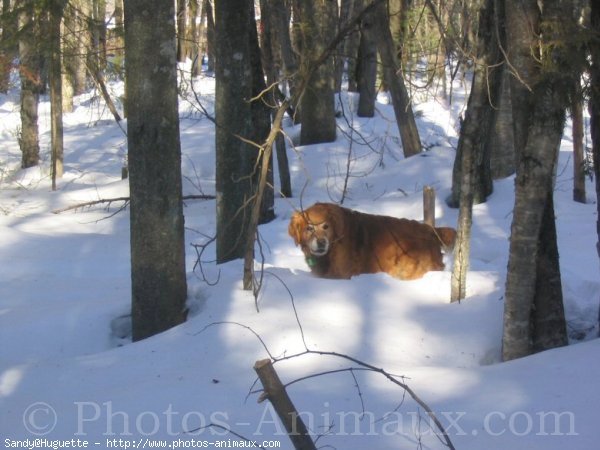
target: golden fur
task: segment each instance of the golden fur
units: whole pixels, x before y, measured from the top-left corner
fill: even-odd
[[[358,274],[385,272],[399,279],[408,280],[420,278],[428,271],[444,270],[442,251],[452,251],[457,232],[452,228],[446,227],[435,228],[413,220],[361,213],[330,203],[317,203],[301,212],[295,212],[291,218],[288,230],[296,244],[300,246],[313,273],[319,277],[347,279]]]

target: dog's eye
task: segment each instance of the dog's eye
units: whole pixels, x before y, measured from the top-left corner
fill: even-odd
[[[307,231],[310,232],[314,232],[315,229],[313,225],[308,225],[306,228]]]
[[[329,225],[326,223],[322,225],[322,229],[325,230],[329,229]]]

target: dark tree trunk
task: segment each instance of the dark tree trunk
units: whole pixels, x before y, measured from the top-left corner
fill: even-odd
[[[290,97],[294,94],[294,78],[298,69],[298,64],[296,55],[292,47],[292,42],[290,32],[290,20],[289,5],[290,1],[274,0],[267,0],[270,6],[272,30],[272,39],[273,45],[278,47],[278,51],[281,59],[284,78],[288,85],[287,96]]]
[[[542,218],[542,224],[538,241],[537,276],[535,290],[534,304],[531,320],[534,328],[532,347],[533,352],[538,352],[562,346],[567,345],[568,339],[562,296],[562,285],[558,257],[558,249],[555,223],[553,194],[551,190],[548,194]]]
[[[28,4],[29,7],[24,7],[20,14],[19,52],[20,60],[19,74],[21,83],[20,102],[21,131],[19,138],[19,144],[22,154],[21,167],[26,168],[38,165],[40,157],[38,120],[38,107],[41,88],[41,58],[40,51],[37,45],[40,33],[39,24],[39,18],[34,18],[32,5]]]
[[[392,100],[403,148],[404,156],[407,157],[420,153],[422,149],[419,135],[411,105],[411,101],[405,86],[400,67],[397,61],[396,50],[389,27],[389,19],[384,2],[380,2],[375,8],[375,23],[380,24],[377,28],[377,44],[378,50],[384,69],[384,77],[391,93]]]
[[[106,69],[107,57],[106,38],[107,34],[106,17],[106,0],[92,0],[92,20],[93,24],[92,29],[92,42],[91,63],[92,67],[96,67],[100,70]]]
[[[336,139],[336,126],[334,92],[334,59],[330,57],[312,72],[306,88],[302,94],[299,105],[302,127],[301,125],[300,141],[301,145],[331,142]],[[337,11],[337,2],[333,0],[316,1],[310,0],[297,0],[301,25],[300,32],[302,41],[301,46],[301,64],[300,77],[304,76],[308,69],[325,50],[335,31],[330,28],[331,15],[334,7]]]
[[[457,241],[455,245],[451,301],[462,300],[466,294],[466,279],[469,262],[471,226],[472,222],[472,204],[483,202],[492,191],[490,168],[489,138],[496,114],[490,101],[495,102],[499,93],[501,72],[493,67],[498,65],[499,48],[495,39],[494,0],[487,0],[480,13],[480,19],[477,54],[474,60],[474,75],[465,118],[462,124],[453,173],[453,200],[460,208]]]
[[[544,16],[539,26],[534,22],[528,22],[528,32],[537,34],[526,35],[519,27],[525,25],[519,20],[520,6],[529,7],[529,20],[540,16],[537,3],[531,4],[521,1],[506,3],[508,52],[514,56],[513,67],[522,77],[520,81],[532,91],[525,96],[518,96],[512,86],[513,118],[525,121],[515,126],[515,137],[517,158],[516,195],[512,226],[505,300],[503,346],[503,358],[508,360],[526,356],[532,352],[568,344],[562,296],[552,197],[554,172],[564,125],[569,92],[577,70],[553,70],[551,64],[557,64],[563,67],[567,52],[573,55],[578,51],[570,46],[555,46],[572,31],[568,18],[571,14],[563,9],[560,1],[548,0],[544,3]],[[529,51],[531,43],[544,49],[539,67]],[[554,25],[559,22],[564,25],[559,28]],[[517,60],[524,65],[517,67]],[[525,95],[517,85],[517,91]],[[525,42],[520,39],[530,38]]]
[[[500,67],[500,53],[495,31],[496,25],[494,18],[501,15],[494,12],[494,0],[487,0],[484,8],[480,11],[479,40],[476,50],[477,55],[474,61],[474,75],[465,118],[462,125],[453,172],[452,199],[448,202],[451,206],[458,207],[463,176],[461,159],[463,151],[468,147],[467,151],[472,153],[473,166],[471,176],[471,198],[474,204],[485,202],[488,196],[492,193],[493,187],[490,164],[491,146],[490,140],[497,113],[496,105],[499,103],[502,74]]]
[[[126,90],[128,117],[127,129],[128,133],[131,209],[132,323],[133,340],[143,339],[182,323],[186,315],[185,305],[187,292],[185,257],[184,222],[182,202],[181,155],[180,151],[174,13],[174,4],[170,2],[157,2],[153,0],[127,0],[125,4]]]
[[[203,4],[202,8],[206,17],[206,42],[207,64],[207,70],[210,72],[214,72],[215,68],[215,51],[216,53],[215,44],[215,23],[212,4],[211,0],[203,0]]]
[[[268,93],[267,104],[278,106],[283,95],[279,90],[279,71],[275,61],[276,59],[281,65],[281,58],[276,58],[275,54],[279,52],[274,40],[275,30],[274,23],[274,3],[279,3],[278,1],[270,0],[261,0],[262,36],[262,60],[267,79],[267,83],[271,88]],[[275,142],[278,167],[280,182],[280,194],[284,197],[292,197],[291,179],[284,135],[279,132]],[[276,107],[271,110],[271,119],[275,118]]]
[[[377,64],[377,33],[374,27],[382,26],[375,22],[373,12],[369,12],[364,17],[361,23],[360,32],[360,40],[356,74],[359,96],[359,100],[357,114],[360,117],[373,117],[375,112],[376,90]]]
[[[252,127],[252,134],[248,137],[258,145],[262,145],[266,140],[271,128],[271,109],[261,96],[266,92],[265,76],[264,74],[255,17],[254,2],[251,2],[247,12],[247,18],[248,22],[247,26],[249,41],[249,52],[252,75],[252,98],[256,100],[251,101]],[[267,176],[267,183],[261,200],[261,205],[259,223],[266,223],[274,219],[275,215],[274,210],[273,163],[272,158],[268,161]],[[261,169],[261,156],[259,152],[254,150],[255,165],[256,169],[253,173],[253,189],[257,188]]]
[[[573,186],[573,199],[575,202],[586,203],[585,174],[585,160],[583,139],[584,137],[583,99],[580,87],[580,81],[578,78],[574,84],[573,92],[571,102],[572,131],[573,151],[573,173],[574,177]]]
[[[251,201],[256,191],[256,182],[260,166],[257,166],[258,148],[247,141],[261,144],[265,136],[265,124],[270,127],[270,119],[267,111],[266,120],[264,114],[265,110],[260,100],[250,103],[248,100],[254,97],[260,85],[258,74],[262,77],[259,55],[256,46],[256,36],[254,16],[249,13],[254,2],[247,0],[241,8],[239,2],[232,0],[222,0],[215,3],[216,21],[216,92],[215,117],[217,122],[216,135],[217,245],[217,262],[222,263],[230,260],[244,257],[251,207]]]
[[[348,92],[354,92],[358,91],[357,72],[358,54],[360,34],[357,30],[345,37],[341,47],[342,63],[337,65],[336,70],[336,86],[342,86],[344,71],[346,69],[348,85],[347,88]],[[362,6],[363,0],[342,0],[340,10],[340,23],[344,23],[352,17],[358,9]]]
[[[538,44],[537,40],[539,35],[540,11],[537,4],[537,0],[507,0],[505,9],[506,19],[507,47],[508,61],[512,64],[510,82],[510,87],[512,104],[513,129],[515,156],[516,160],[520,157],[519,152],[524,148],[527,141],[528,125],[530,123],[534,100],[531,90],[539,69],[535,60],[530,53]]]
[[[497,105],[496,118],[490,139],[491,166],[492,178],[497,179],[505,178],[515,173],[515,151],[513,127],[512,114],[512,106],[510,88],[510,71],[504,67],[496,69],[502,71],[502,76],[499,99]]]

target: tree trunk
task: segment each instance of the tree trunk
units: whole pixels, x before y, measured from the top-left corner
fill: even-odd
[[[247,11],[249,46],[249,54],[252,73],[252,98],[256,100],[251,101],[252,127],[252,134],[248,137],[258,145],[262,145],[268,137],[271,127],[271,109],[261,96],[266,90],[265,78],[261,58],[255,15],[254,2],[252,2]],[[269,222],[275,218],[274,207],[273,157],[268,160],[267,177],[267,183],[261,200],[261,206],[259,220],[261,224]],[[253,152],[255,160],[255,169],[253,173],[253,189],[257,188],[261,169],[262,161],[260,153],[255,148]]]
[[[186,317],[185,304],[187,293],[185,257],[184,222],[182,202],[181,156],[179,132],[178,101],[174,15],[174,4],[170,2],[158,2],[151,0],[127,0],[124,5],[125,22],[126,90],[128,117],[127,132],[128,136],[131,208],[132,321],[134,341],[148,337],[182,323]]]
[[[49,22],[49,37],[50,41],[48,49],[50,98],[51,108],[51,155],[52,169],[51,173],[52,183],[52,190],[56,190],[57,186],[57,179],[63,177],[63,125],[62,116],[63,112],[62,97],[61,27],[61,22],[65,4],[64,0],[54,0],[50,3]]]
[[[505,299],[503,346],[503,359],[509,360],[529,355],[540,347],[539,343],[545,340],[541,333],[551,331],[555,336],[555,341],[566,345],[564,318],[556,242],[556,234],[544,228],[553,225],[554,220],[552,204],[549,198],[552,193],[554,167],[564,124],[565,106],[557,91],[560,87],[552,83],[545,82],[536,87],[534,93],[538,99],[534,112],[527,144],[520,152],[516,183],[516,195],[511,232],[509,259]],[[550,319],[556,326],[551,329],[536,329],[537,324]],[[544,316],[544,310],[539,307],[543,304],[547,310],[562,314],[562,318]]]
[[[91,63],[93,67],[96,67],[100,70],[105,70],[107,61],[106,36],[106,0],[92,0],[92,42]]]
[[[279,90],[279,72],[274,62],[277,59],[281,62],[281,58],[276,58],[275,55],[278,49],[274,40],[274,3],[280,3],[272,0],[261,0],[262,36],[262,60],[267,80],[267,84],[271,87],[268,94],[267,100],[267,104],[278,107],[280,103],[280,98],[284,96]],[[282,133],[278,133],[275,143],[280,183],[280,192],[283,197],[292,197],[291,180],[284,136]],[[271,108],[271,120],[274,120],[277,108]]]
[[[562,298],[562,285],[559,264],[554,208],[553,194],[551,190],[548,194],[542,218],[542,224],[538,241],[537,276],[535,289],[534,306],[532,312],[533,335],[532,352],[538,352],[569,344]]]
[[[67,8],[63,14],[63,25],[61,26],[62,44],[61,48],[62,82],[62,105],[63,113],[73,112],[74,86],[74,82],[72,74],[72,70],[69,70],[69,66],[73,67],[73,60],[74,50],[78,42],[76,35],[71,30],[75,30],[76,24],[74,15]]]
[[[358,86],[359,100],[357,114],[360,117],[373,117],[375,112],[376,90],[377,64],[377,33],[374,27],[381,26],[374,21],[375,16],[372,12],[368,12],[364,17],[361,23],[360,32],[360,40],[357,65],[356,76]]]
[[[115,27],[113,31],[114,41],[113,48],[114,58],[113,58],[115,70],[119,77],[123,77],[124,63],[124,35],[123,10],[124,6],[123,4],[124,0],[114,0],[114,15]]]
[[[334,141],[336,137],[336,126],[334,92],[334,59],[330,57],[312,72],[306,89],[302,94],[299,107],[301,118],[301,126],[300,141],[301,145],[307,145]],[[333,0],[316,1],[310,0],[297,0],[301,24],[300,32],[302,41],[300,78],[313,65],[315,60],[324,52],[333,36],[334,30],[330,29],[329,25],[333,8],[337,8],[337,3]]]
[[[490,164],[493,179],[501,179],[515,174],[515,150],[512,115],[512,107],[510,87],[510,71],[504,66],[496,70],[502,70],[502,78],[496,113],[496,118],[490,139],[490,147],[491,159]]]
[[[524,46],[522,24],[515,15],[523,14],[518,5],[530,6],[530,19],[540,16],[536,5],[518,1],[506,6],[509,55],[513,55],[513,68],[522,76],[521,81],[532,91],[520,98],[512,88],[513,117],[526,121],[515,126],[515,135],[517,159],[516,195],[511,232],[509,259],[505,299],[503,345],[504,360],[519,358],[540,350],[567,344],[567,339],[561,288],[552,197],[553,191],[553,177],[565,120],[565,111],[568,104],[567,96],[575,75],[567,70],[553,70],[551,64],[563,66],[567,53],[576,54],[570,46],[554,46],[569,33],[569,13],[561,8],[558,1],[544,2],[544,17],[539,27],[535,22],[528,22],[528,32],[537,31],[526,43],[544,49],[539,67]],[[528,53],[530,61],[521,58]],[[516,66],[518,60],[524,67]],[[564,26],[555,27],[560,21]]]
[[[358,51],[359,47],[360,33],[356,31],[350,34],[345,38],[341,47],[342,60],[342,64],[338,64],[336,68],[336,85],[342,85],[344,72],[346,70],[347,78],[347,88],[348,92],[354,92],[358,91],[357,76]],[[340,23],[344,23],[352,17],[363,2],[362,0],[342,0],[340,7]]]
[[[38,120],[38,108],[41,85],[40,69],[41,65],[41,56],[37,45],[39,34],[39,18],[34,18],[32,5],[28,5],[20,12],[20,23],[19,44],[20,68],[19,72],[21,81],[20,102],[21,131],[19,138],[19,145],[22,153],[21,168],[28,168],[39,164],[40,154]]]
[[[298,65],[296,55],[292,47],[292,43],[290,33],[290,25],[289,2],[280,0],[268,0],[270,8],[272,20],[272,44],[278,46],[278,51],[281,57],[284,78],[288,85],[287,96],[290,97],[294,94],[294,78],[298,69]]]
[[[207,70],[211,73],[215,71],[215,51],[216,53],[215,45],[216,47],[215,38],[216,33],[215,30],[215,23],[212,4],[210,0],[203,0],[203,10],[207,20],[206,27],[206,36],[207,66]]]
[[[73,85],[73,95],[79,95],[84,93],[87,88],[87,76],[89,67],[95,67],[93,59],[90,52],[94,23],[88,19],[91,12],[90,6],[88,0],[77,0],[74,4],[75,7],[69,9],[71,15],[75,17],[76,25],[79,32],[75,37],[76,41],[73,56],[66,68],[71,74]]]
[[[457,241],[455,245],[451,301],[457,301],[466,297],[466,277],[469,264],[470,242],[472,219],[472,207],[474,202],[479,203],[485,200],[492,190],[492,183],[489,165],[489,139],[495,116],[495,112],[490,102],[495,102],[498,96],[501,72],[496,68],[499,51],[494,31],[495,27],[494,0],[487,0],[480,12],[480,20],[477,51],[477,56],[474,60],[474,74],[465,117],[461,129],[453,174],[453,200],[460,206]]]
[[[580,80],[578,79],[574,82],[574,87],[571,102],[572,129],[573,151],[573,167],[574,171],[573,192],[573,199],[575,202],[586,203],[585,174],[585,161],[583,140],[584,134],[583,111],[583,100],[580,85]]]
[[[0,39],[0,93],[7,93],[10,85],[10,73],[12,68],[13,60],[18,52],[18,44],[15,44],[16,32],[18,28],[18,20],[17,15],[11,13],[11,4],[10,0],[2,0],[2,10],[1,23],[2,33]]]
[[[187,55],[187,0],[176,0],[177,8],[177,62],[185,62]]]
[[[415,0],[388,0],[389,10],[389,27],[396,50],[396,55],[400,68],[402,65],[404,49],[404,45],[407,39],[408,19],[408,15],[411,4]]]
[[[251,57],[249,25],[251,21],[248,16],[251,0],[246,0],[242,6],[235,0],[220,0],[215,3],[216,29],[216,91],[215,98],[216,140],[217,246],[217,264],[244,257],[245,244],[250,218],[250,202],[255,192],[254,176],[257,172],[257,150],[255,146],[241,139],[251,140],[255,137],[252,108],[248,100],[253,97],[253,69]]]
[[[417,154],[421,152],[421,143],[413,113],[410,100],[397,60],[395,47],[389,27],[384,25],[389,24],[389,19],[385,5],[382,1],[375,8],[375,22],[379,24],[386,24],[377,26],[377,45],[384,69],[384,77],[391,93],[395,113],[402,142],[404,156],[407,157]]]
[[[537,40],[539,35],[540,11],[537,4],[537,0],[506,0],[505,5],[508,61],[510,65],[510,92],[512,103],[513,130],[515,155],[516,161],[520,158],[519,152],[526,146],[528,125],[530,123],[534,99],[532,92],[533,84],[539,69],[531,53],[538,44]]]
[[[478,44],[475,51],[477,55],[474,61],[474,75],[465,118],[462,124],[460,137],[453,172],[452,197],[448,204],[455,207],[459,205],[463,177],[461,160],[462,154],[466,147],[472,147],[476,150],[467,149],[472,153],[473,166],[471,174],[471,199],[474,204],[484,203],[493,190],[490,164],[491,144],[490,139],[496,118],[497,106],[499,102],[502,73],[500,69],[500,53],[495,31],[496,27],[494,8],[494,0],[487,0],[480,13],[480,24],[478,28]]]
[[[204,34],[205,32],[204,19],[202,15],[202,10],[199,3],[200,0],[190,0],[190,12],[191,22],[190,26],[191,30],[190,32],[192,41],[190,44],[191,48],[192,70],[192,79],[201,75],[203,59],[205,45],[204,44]]]

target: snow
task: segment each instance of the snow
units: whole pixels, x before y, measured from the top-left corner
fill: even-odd
[[[571,202],[572,164],[568,125],[561,150],[556,190],[556,212],[565,305],[572,345],[508,363],[501,363],[503,298],[514,193],[512,178],[495,182],[494,192],[487,203],[475,206],[471,262],[466,301],[450,304],[450,271],[428,273],[422,280],[400,281],[383,274],[358,276],[349,281],[312,278],[300,251],[286,233],[292,209],[318,201],[340,201],[348,163],[350,171],[344,205],[367,212],[421,219],[423,185],[436,188],[438,224],[455,226],[458,212],[446,206],[457,139],[457,125],[464,94],[457,85],[452,106],[434,97],[421,97],[416,107],[418,125],[427,153],[404,160],[391,106],[382,95],[373,120],[355,117],[356,96],[344,94],[337,103],[344,108],[336,142],[288,150],[295,198],[276,200],[276,220],[260,227],[265,274],[258,300],[241,288],[242,261],[216,266],[214,244],[208,245],[194,271],[198,256],[193,244],[204,245],[215,232],[215,201],[186,201],[185,210],[190,314],[187,323],[135,344],[128,339],[130,298],[129,212],[118,203],[53,214],[58,209],[82,202],[128,195],[128,184],[119,177],[126,157],[126,138],[93,92],[77,98],[74,112],[65,115],[65,174],[56,192],[51,192],[49,176],[49,106],[46,98],[40,108],[42,166],[21,171],[18,143],[18,90],[0,97],[0,257],[4,262],[0,277],[0,435],[4,446],[14,448],[19,440],[30,439],[30,445],[51,446],[61,440],[79,439],[96,448],[139,447],[161,443],[174,447],[233,446],[242,436],[262,446],[292,447],[269,402],[257,403],[260,386],[252,367],[256,361],[270,356],[283,359],[274,366],[288,386],[288,392],[321,448],[384,449],[444,448],[424,410],[400,388],[378,373],[361,370],[358,364],[333,354],[345,354],[398,376],[437,414],[457,449],[596,449],[599,436],[597,405],[600,401],[597,320],[600,295],[599,266],[595,248],[595,203],[579,204]],[[193,97],[180,101],[184,194],[214,194],[214,125],[201,114]],[[214,80],[206,76],[194,82],[196,93],[210,112],[214,101]],[[285,129],[290,141],[296,140],[300,129],[288,122]],[[111,83],[114,92],[122,92],[122,84]]]

